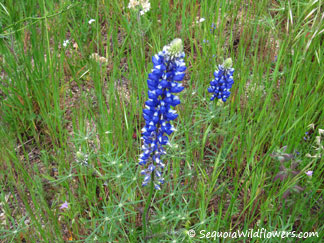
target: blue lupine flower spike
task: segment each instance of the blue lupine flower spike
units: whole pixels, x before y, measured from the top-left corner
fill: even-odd
[[[160,190],[160,184],[164,184],[164,180],[162,177],[162,170],[165,166],[161,158],[165,151],[163,146],[169,144],[168,137],[175,129],[169,121],[176,119],[178,115],[172,107],[176,106],[181,103],[179,97],[173,94],[181,92],[184,88],[180,82],[184,79],[186,67],[183,59],[185,55],[183,51],[182,39],[174,39],[169,45],[165,46],[162,51],[152,57],[152,61],[154,66],[151,72],[148,76],[147,84],[148,84],[148,99],[145,103],[145,107],[143,110],[143,116],[145,121],[145,125],[142,130],[142,139],[143,141],[142,152],[139,159],[139,165],[144,166],[146,169],[141,170],[141,174],[145,176],[142,185],[146,186],[152,177],[152,173],[154,173],[154,184],[156,189]]]
[[[234,68],[232,68],[232,58],[227,58],[222,65],[218,65],[218,68],[214,73],[215,80],[214,78],[210,83],[210,87],[208,88],[208,92],[213,94],[213,95],[210,100],[213,101],[215,98],[220,99],[224,102],[227,100],[231,93],[230,90],[234,82],[233,78]]]

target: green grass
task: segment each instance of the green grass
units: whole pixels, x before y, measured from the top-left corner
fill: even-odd
[[[232,231],[264,228],[268,231],[318,232],[319,238],[307,238],[304,242],[320,242],[324,237],[323,179],[324,169],[323,158],[309,158],[306,154],[316,155],[316,137],[320,128],[324,129],[324,99],[323,2],[303,0],[281,1],[243,1],[207,0],[201,1],[181,0],[165,1],[151,0],[151,10],[139,18],[127,8],[128,1],[103,0],[85,1],[5,0],[0,5],[0,169],[0,241],[7,242],[143,242],[142,215],[149,192],[149,187],[141,187],[142,179],[137,162],[141,144],[140,131],[143,125],[142,111],[147,95],[146,79],[152,67],[151,57],[176,37],[183,39],[187,69],[184,84],[186,88],[180,95],[182,103],[177,108],[179,116],[174,122],[177,130],[170,138],[172,146],[167,148],[165,182],[161,190],[154,193],[148,219],[148,242],[208,242],[208,239],[199,239],[200,231]],[[228,57],[232,57],[235,69],[232,93],[226,104],[210,103],[207,89],[216,65]],[[269,155],[287,144],[287,153],[298,151],[298,175],[289,177],[283,181],[273,179],[280,170],[280,162]],[[223,242],[278,242],[283,239],[240,238],[236,239],[217,239]],[[299,193],[295,192],[283,199],[284,192],[298,184],[305,189]],[[97,53],[109,61],[100,63],[90,58],[92,53]],[[186,230],[195,229],[197,236],[189,239]],[[206,21],[194,25],[197,16],[204,17]],[[59,208],[66,200],[69,204],[68,210]],[[89,166],[80,165],[86,154]],[[315,171],[311,178],[304,173],[309,170]],[[62,47],[65,39],[71,40],[67,47]],[[212,22],[216,25],[215,31],[210,31]],[[309,132],[309,138],[304,142],[305,132]],[[89,26],[88,21],[93,18],[97,20]],[[287,242],[295,242],[295,238],[286,238]],[[314,129],[307,126],[314,123]]]

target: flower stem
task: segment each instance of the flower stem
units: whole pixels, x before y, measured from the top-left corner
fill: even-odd
[[[154,188],[154,173],[152,173],[151,180],[149,196],[146,202],[146,203],[142,218],[143,229],[144,241],[146,241],[146,233],[147,215],[151,202],[153,194]]]

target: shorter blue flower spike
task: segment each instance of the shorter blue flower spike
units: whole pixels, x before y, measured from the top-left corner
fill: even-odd
[[[215,98],[220,99],[224,102],[227,100],[231,93],[230,90],[231,89],[234,82],[233,78],[234,68],[232,68],[232,62],[231,58],[227,58],[229,59],[226,59],[223,65],[218,65],[218,68],[214,73],[215,80],[214,78],[210,83],[210,87],[208,88],[208,92],[213,94],[213,95],[210,100],[213,101]]]

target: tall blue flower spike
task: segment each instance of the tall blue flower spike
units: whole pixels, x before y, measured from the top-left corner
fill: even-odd
[[[147,82],[148,86],[148,99],[145,103],[145,107],[143,110],[143,116],[145,121],[145,125],[142,130],[142,139],[143,141],[142,152],[139,159],[139,165],[147,167],[141,171],[141,174],[145,176],[142,186],[146,186],[151,179],[153,172],[156,179],[156,182],[154,179],[154,185],[156,189],[161,190],[160,185],[164,183],[161,172],[165,165],[161,159],[162,155],[165,154],[165,150],[163,146],[169,144],[168,135],[175,131],[174,127],[170,122],[178,117],[177,112],[172,108],[181,103],[179,97],[173,94],[181,92],[184,88],[180,82],[184,79],[186,67],[184,60],[185,55],[183,51],[182,39],[174,39],[169,45],[165,46],[162,51],[152,57],[152,61],[154,66],[151,72],[148,76]]]
[[[230,90],[234,82],[233,78],[234,68],[232,68],[232,58],[227,58],[222,65],[218,65],[218,68],[214,73],[215,80],[214,78],[210,83],[210,87],[208,88],[208,92],[213,94],[213,95],[210,100],[213,101],[215,98],[220,99],[224,102],[227,100],[231,93]]]

